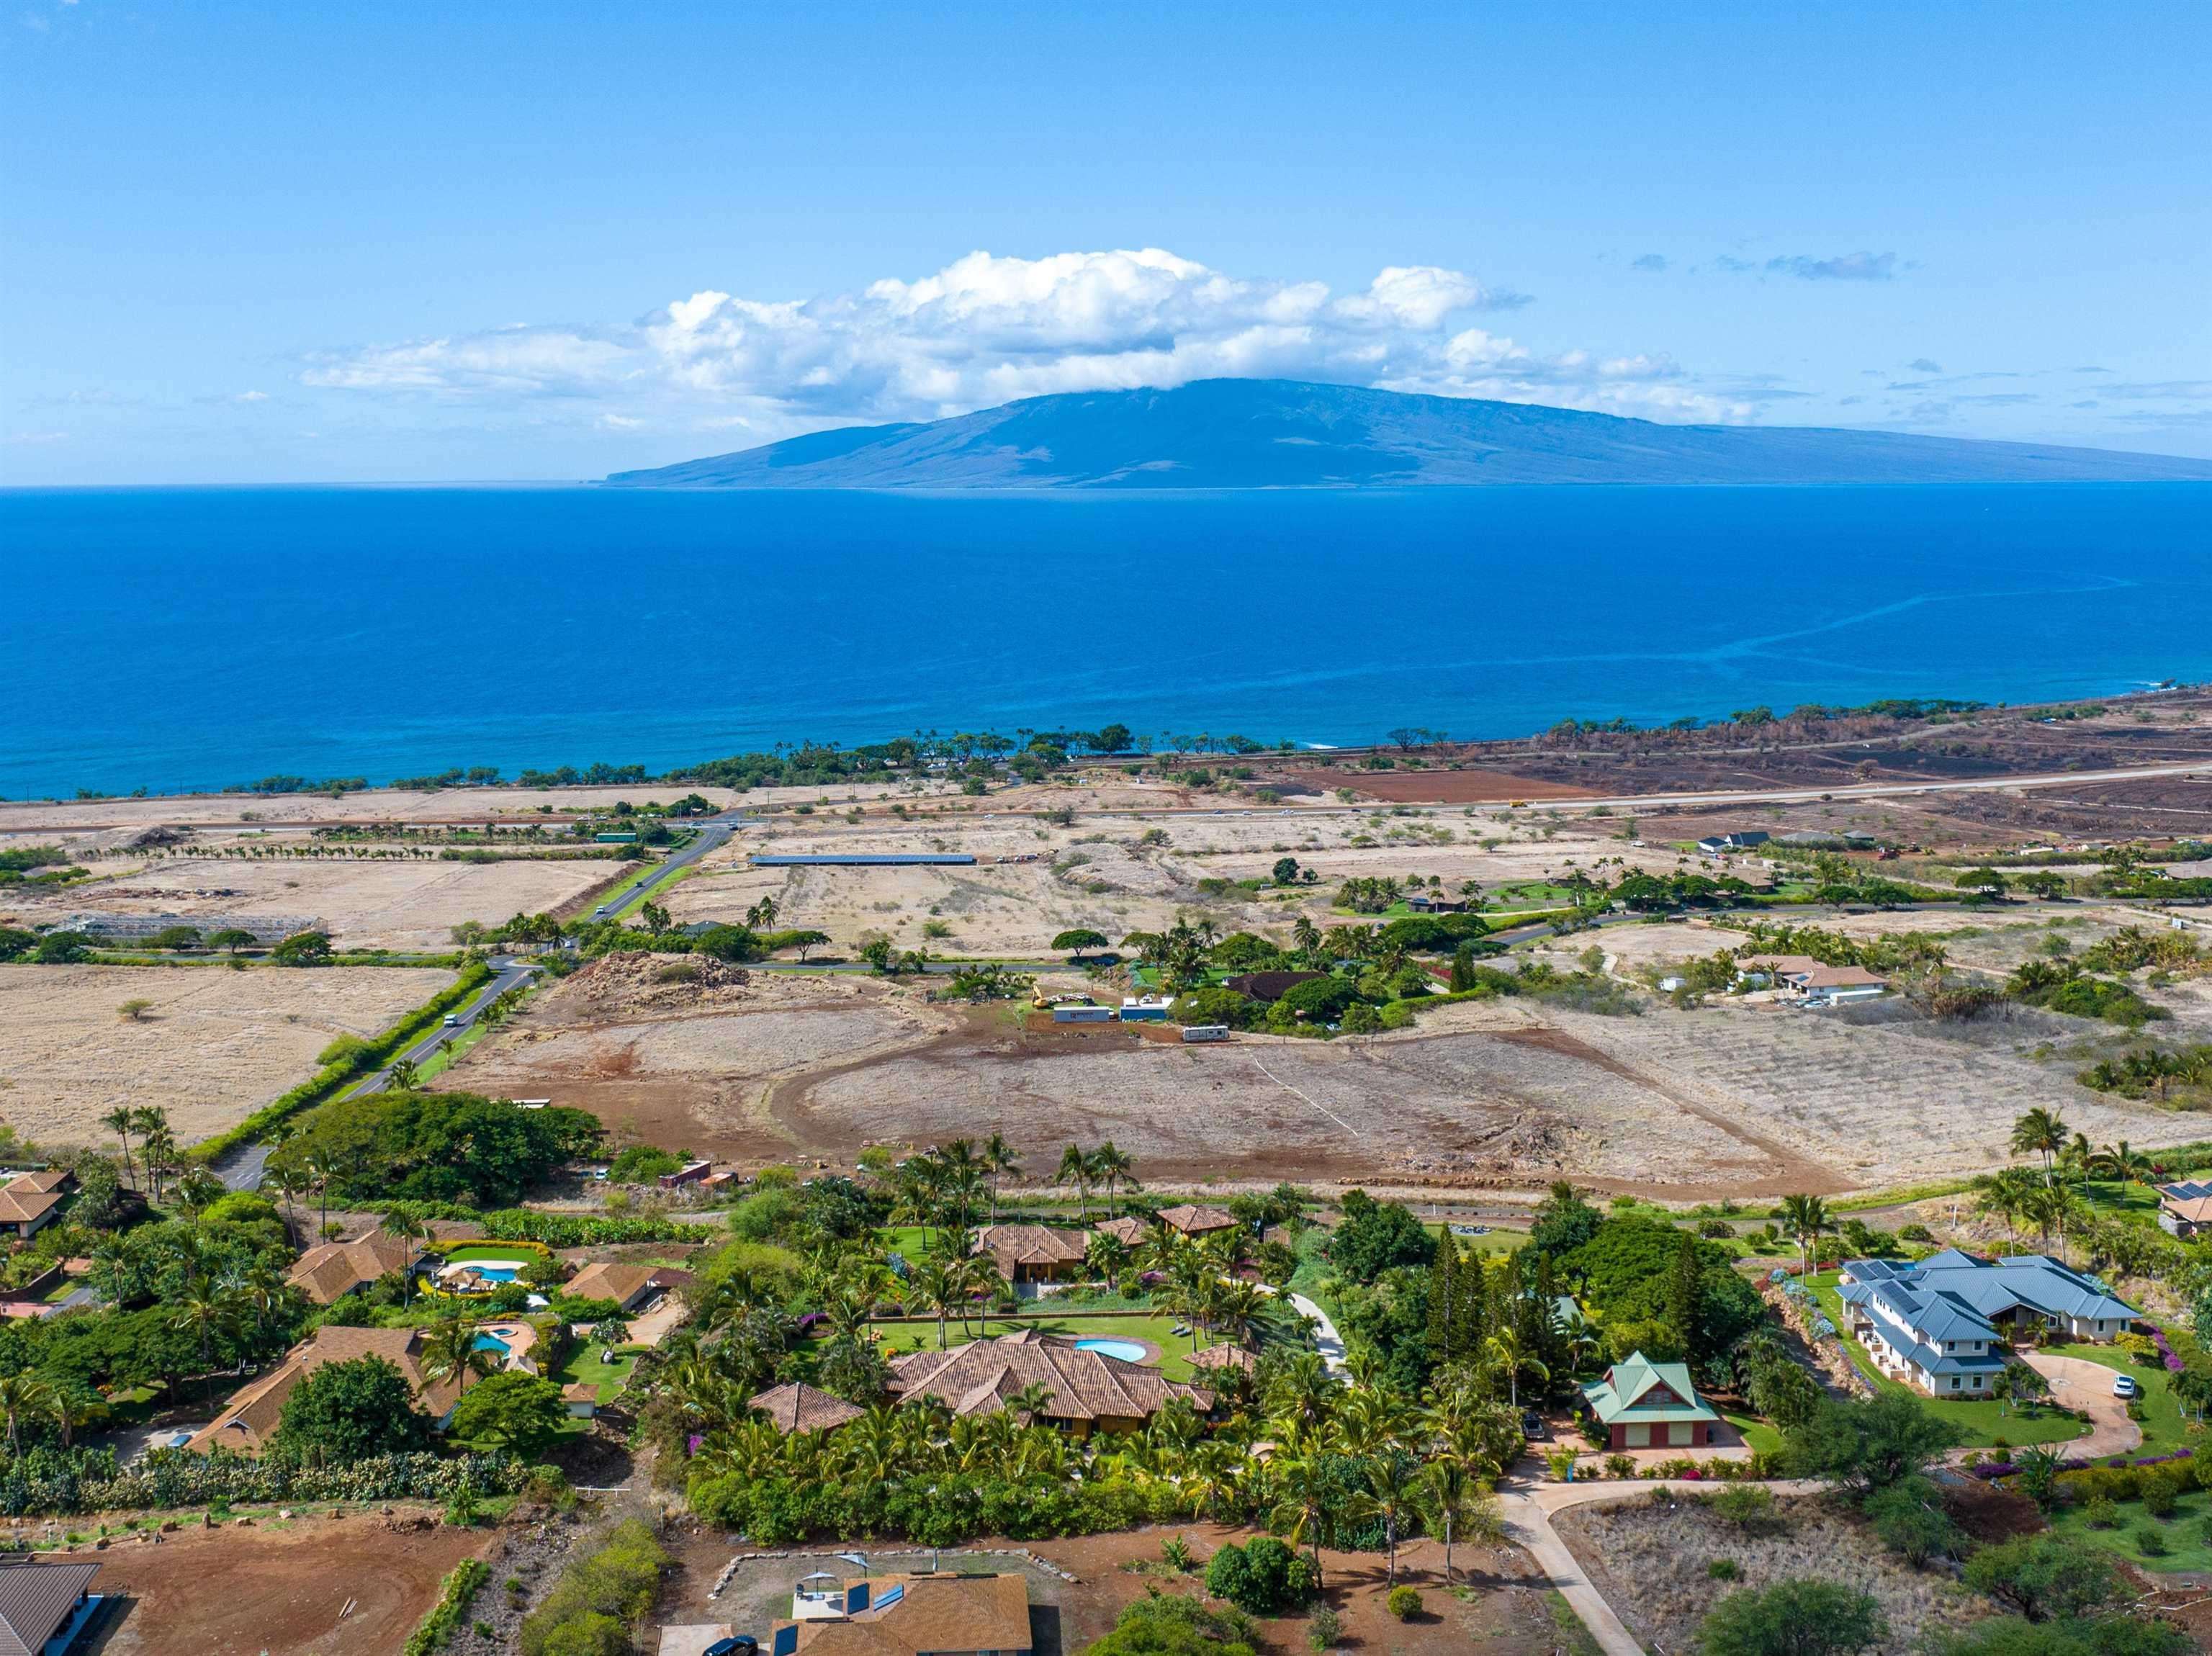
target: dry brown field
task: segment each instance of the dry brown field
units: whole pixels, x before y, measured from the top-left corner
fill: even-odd
[[[337,1034],[372,1035],[453,981],[453,973],[432,968],[230,969],[211,966],[167,968],[0,965],[0,1118],[27,1139],[52,1144],[108,1143],[112,1137],[98,1118],[119,1105],[166,1107],[179,1140],[188,1143],[224,1130],[312,1073],[315,1055]],[[152,1002],[151,1010],[136,1022],[118,1016],[120,1004],[136,998]]]
[[[1879,1188],[2002,1164],[2013,1119],[2033,1105],[2054,1107],[2093,1139],[2157,1147],[2203,1137],[2199,1118],[2089,1093],[2071,1078],[2105,1027],[2022,1010],[1963,1025],[1929,1023],[1896,1005],[1830,1016],[1729,1001],[1685,1011],[1639,992],[1638,1016],[1598,1016],[1518,999],[1439,1008],[1411,1030],[1327,1042],[1246,1034],[1222,1046],[1189,1046],[1122,1025],[1054,1026],[1014,1008],[931,1005],[920,986],[859,976],[750,973],[749,982],[708,991],[653,980],[661,965],[597,964],[550,990],[515,1025],[476,1046],[453,1071],[453,1085],[503,1096],[548,1096],[599,1113],[617,1137],[754,1164],[787,1161],[847,1168],[870,1143],[906,1147],[1002,1132],[1033,1170],[1049,1166],[1066,1143],[1113,1139],[1156,1186],[1223,1189],[1291,1180],[1399,1190],[1531,1190],[1565,1175],[1599,1189],[1685,1200]],[[1730,934],[1678,926],[1612,928],[1601,937],[1709,953]],[[2212,1000],[2200,982],[2162,992],[2185,1028]],[[1082,987],[1078,974],[1048,974],[1047,988]]]
[[[91,864],[98,877],[58,889],[10,888],[0,894],[0,912],[27,925],[52,926],[80,912],[131,915],[173,913],[205,928],[231,918],[287,917],[317,922],[340,948],[441,951],[453,947],[453,927],[469,920],[496,925],[517,913],[552,910],[622,870],[622,864],[605,860],[514,860],[489,863],[338,858],[260,861],[182,856],[131,864],[105,860]]]

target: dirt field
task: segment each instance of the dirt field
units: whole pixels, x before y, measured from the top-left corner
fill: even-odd
[[[467,919],[496,925],[519,912],[549,912],[620,870],[620,865],[605,860],[517,860],[482,864],[428,860],[243,860],[217,857],[176,857],[134,866],[104,860],[92,865],[100,877],[31,897],[19,886],[0,895],[0,911],[30,926],[60,925],[73,913],[176,914],[204,930],[215,929],[228,918],[292,917],[326,930],[339,947],[439,951],[452,947],[452,928]]]
[[[1873,1647],[1883,1656],[1900,1656],[1920,1648],[1923,1635],[1990,1614],[1989,1604],[1941,1571],[1917,1572],[1887,1551],[1863,1526],[1837,1513],[1820,1497],[1799,1497],[1778,1503],[1778,1521],[1747,1532],[1726,1523],[1692,1496],[1661,1508],[1640,1494],[1620,1503],[1593,1504],[1565,1509],[1553,1520],[1559,1532],[1638,1641],[1651,1649],[1692,1649],[1699,1622],[1723,1594],[1742,1588],[1763,1588],[1786,1578],[1814,1576],[1863,1589],[1875,1596],[1889,1624],[1889,1638]],[[1720,1557],[1734,1560],[1741,1574],[1734,1583],[1711,1579],[1706,1566]]]
[[[109,1143],[112,1137],[97,1118],[119,1104],[164,1106],[179,1141],[189,1143],[222,1131],[312,1073],[315,1055],[337,1034],[373,1034],[454,980],[453,973],[428,968],[229,969],[218,967],[134,968],[0,965],[0,1117],[26,1137],[46,1143]],[[119,1018],[118,1006],[133,998],[154,1003],[140,1021]]]
[[[870,1143],[919,1145],[1000,1131],[1036,1168],[1069,1143],[1113,1139],[1154,1185],[1233,1186],[1289,1178],[1381,1189],[1534,1188],[1565,1174],[1597,1188],[1689,1200],[1877,1187],[2002,1164],[2014,1116],[2040,1104],[2092,1137],[2155,1147],[2203,1137],[2201,1118],[2092,1094],[2073,1082],[2085,1046],[2115,1038],[2105,1026],[2018,1008],[1966,1024],[1929,1023],[1898,1002],[1832,1016],[1729,1001],[1684,1011],[1646,996],[1638,1016],[1599,1016],[1517,998],[1441,1008],[1409,1031],[1326,1043],[1250,1035],[1208,1047],[1152,1040],[1121,1025],[1038,1026],[1011,1008],[933,1006],[912,981],[764,973],[711,992],[653,980],[661,966],[605,961],[554,988],[513,1027],[477,1046],[453,1071],[453,1085],[502,1095],[544,1096],[596,1111],[623,1142],[639,1140],[750,1164],[793,1160],[845,1168]],[[1740,942],[1741,933],[1680,925],[1616,927],[1595,935],[1619,969]],[[2212,984],[2195,980],[2158,993],[2178,1010],[2173,1033],[2212,1026]]]
[[[103,1566],[94,1591],[123,1596],[122,1611],[91,1649],[100,1656],[167,1656],[183,1651],[203,1656],[383,1656],[396,1651],[436,1600],[443,1576],[488,1544],[486,1533],[444,1527],[393,1533],[379,1515],[301,1519],[288,1528],[258,1520],[255,1527],[176,1532],[157,1545],[127,1541],[97,1556]]]
[[[1405,1624],[1390,1618],[1382,1604],[1387,1587],[1381,1555],[1322,1553],[1327,1598],[1343,1622],[1341,1648],[1421,1656],[1479,1647],[1513,1656],[1547,1656],[1559,1647],[1541,1574],[1518,1549],[1456,1548],[1453,1562],[1464,1598],[1446,1594],[1442,1583],[1441,1547],[1425,1540],[1401,1549],[1398,1579],[1423,1592],[1424,1613]],[[942,1568],[1023,1574],[1028,1578],[1037,1656],[1070,1656],[1109,1630],[1121,1610],[1152,1589],[1194,1595],[1203,1589],[1199,1575],[1178,1576],[1160,1568],[1162,1541],[1174,1535],[1186,1538],[1200,1568],[1224,1540],[1247,1541],[1251,1533],[1211,1524],[1194,1524],[1026,1544],[1030,1551],[1078,1577],[1073,1584],[1011,1558],[970,1549],[941,1554]],[[662,1623],[715,1622],[761,1637],[775,1617],[788,1615],[790,1586],[811,1569],[848,1570],[851,1566],[818,1557],[763,1560],[741,1566],[720,1597],[710,1601],[705,1594],[735,1551],[719,1534],[696,1533],[666,1539],[679,1564],[669,1577],[656,1617]],[[1303,1652],[1308,1645],[1304,1617],[1262,1620],[1258,1628],[1262,1649]],[[929,1555],[865,1549],[872,1570],[927,1568]]]

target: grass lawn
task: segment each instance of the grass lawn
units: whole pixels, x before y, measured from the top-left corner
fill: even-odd
[[[2154,1226],[2160,1199],[2153,1186],[2137,1182],[2090,1179],[2082,1182],[2081,1191],[2087,1203],[2100,1214]]]
[[[1899,1392],[1915,1397],[1931,1413],[1954,1425],[1962,1447],[1992,1447],[2000,1436],[2011,1447],[2065,1442],[2087,1434],[2088,1429],[2072,1418],[2045,1413],[2025,1414],[1996,1399],[1954,1399],[1926,1398],[1903,1383],[1884,1377],[1863,1344],[1846,1332],[1840,1338],[1863,1374],[1881,1390]],[[1837,1271],[1824,1271],[1808,1279],[1822,1310],[1840,1331],[1848,1326],[1844,1307],[1836,1291]],[[2090,1348],[2102,1355],[2094,1360],[2109,1361],[2111,1348]],[[2062,1355],[2082,1355],[2079,1350],[2065,1349]]]
[[[1771,1453],[1778,1451],[1782,1446],[1782,1435],[1776,1428],[1757,1416],[1745,1414],[1724,1413],[1723,1418],[1741,1430],[1746,1444],[1753,1450]]]
[[[2164,1521],[2150,1519],[2138,1501],[2118,1503],[2119,1523],[2114,1529],[2094,1529],[2087,1523],[2081,1506],[2063,1508],[2051,1517],[2051,1531],[2089,1544],[2153,1572],[2212,1571],[2212,1494],[2193,1489],[2179,1496],[2174,1517]],[[2139,1538],[2146,1529],[2157,1532],[2169,1550],[2156,1557],[2142,1550]]]
[[[1190,1337],[1172,1334],[1176,1319],[1162,1314],[1132,1313],[1117,1316],[993,1318],[984,1325],[983,1338],[997,1338],[1031,1327],[1050,1333],[1079,1338],[1119,1338],[1149,1341],[1161,1348],[1160,1372],[1171,1380],[1189,1380],[1194,1376],[1188,1360],[1191,1347]],[[897,1352],[936,1349],[937,1330],[934,1324],[902,1323],[878,1326]],[[957,1317],[946,1325],[947,1345],[959,1344],[963,1338]]]
[[[887,1251],[899,1253],[910,1264],[918,1262],[927,1254],[929,1240],[933,1234],[929,1228],[919,1226],[879,1227],[874,1234]]]
[[[2047,1345],[2041,1349],[2050,1355],[2079,1358],[2106,1366],[2136,1379],[2142,1388],[2143,1445],[2135,1454],[2151,1454],[2194,1446],[2185,1432],[2181,1404],[2171,1389],[2171,1376],[2159,1359],[2147,1364],[2136,1363],[2115,1345],[2083,1344]]]
[[[586,1338],[554,1378],[558,1384],[584,1383],[599,1386],[599,1401],[603,1404],[611,1402],[629,1380],[639,1358],[641,1348],[617,1348],[615,1362],[611,1364],[600,1361],[601,1346]]]
[[[477,1260],[527,1260],[545,1256],[545,1251],[538,1245],[525,1242],[471,1242],[452,1248],[443,1255],[448,1264]]]

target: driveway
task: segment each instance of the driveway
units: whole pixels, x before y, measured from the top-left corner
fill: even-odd
[[[2126,1404],[2112,1393],[2112,1383],[2124,1370],[2084,1359],[2028,1352],[2023,1359],[2048,1380],[2054,1401],[2088,1412],[2093,1428],[2088,1435],[2058,1447],[2070,1457],[2094,1459],[2130,1453],[2142,1447],[2142,1433],[2139,1425],[2127,1417]]]

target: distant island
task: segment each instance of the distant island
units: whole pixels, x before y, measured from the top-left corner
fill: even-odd
[[[1206,488],[1516,484],[1764,485],[2212,481],[2212,461],[2085,448],[1828,428],[1673,425],[1540,405],[1407,394],[1351,386],[1278,380],[1207,379],[1173,388],[1037,397],[941,421],[826,430],[738,452],[611,476],[608,483],[627,487],[823,489]]]

